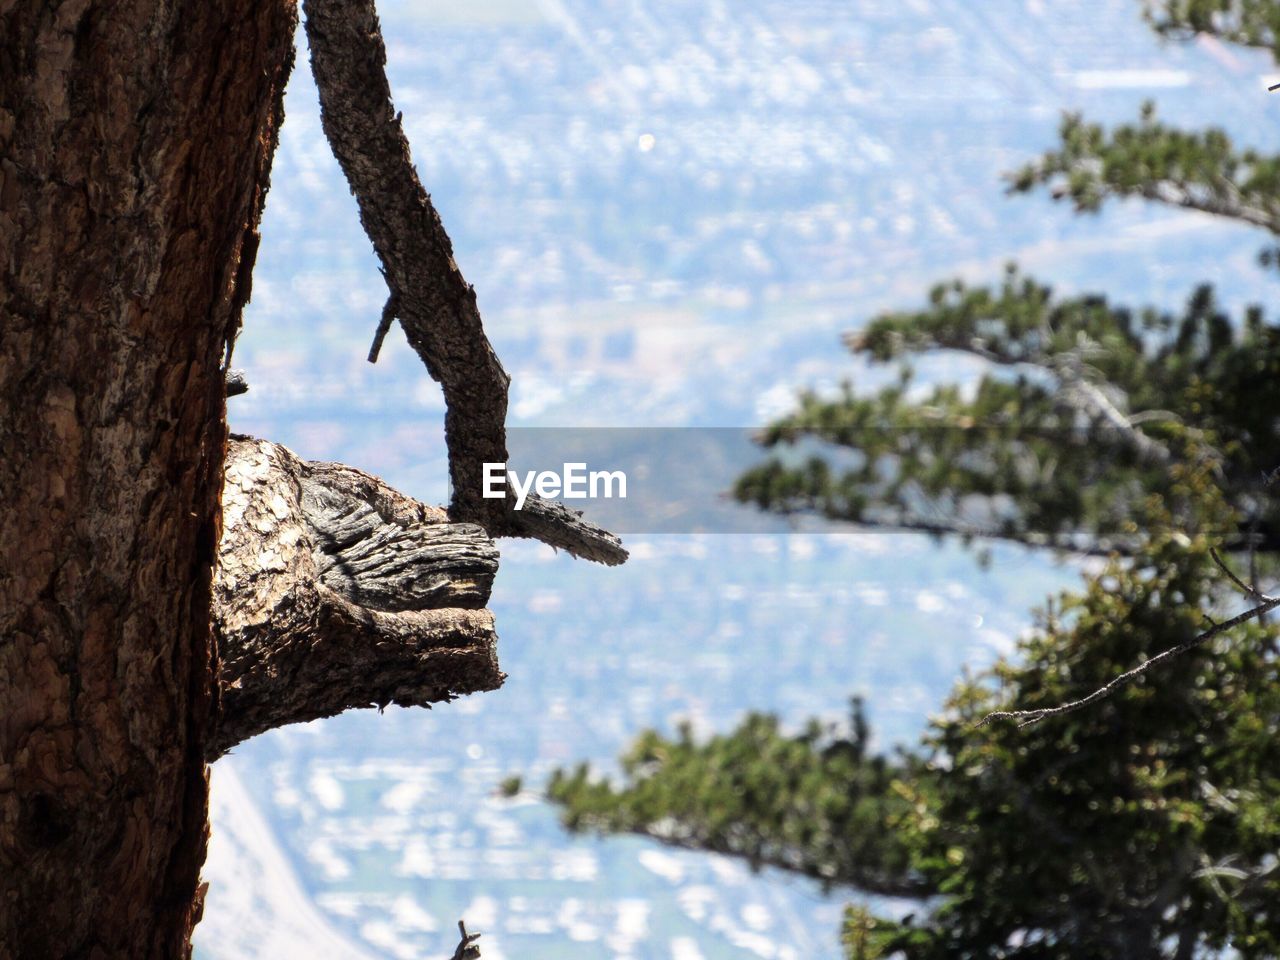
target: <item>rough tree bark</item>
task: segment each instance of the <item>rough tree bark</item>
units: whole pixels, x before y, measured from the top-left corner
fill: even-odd
[[[456,519],[480,522],[491,534],[536,538],[577,556],[611,565],[623,563],[628,556],[619,539],[561,504],[531,496],[522,512],[513,510],[511,500],[481,498],[483,463],[507,463],[505,431],[509,378],[486,337],[474,292],[454,262],[451,242],[411,162],[409,145],[392,102],[385,72],[386,52],[373,0],[303,0],[312,67],[319,91],[324,131],[358,202],[361,221],[380,259],[389,294],[369,357],[372,362],[393,319],[399,319],[409,342],[442,389],[448,406],[445,421],[453,494],[450,512]]]
[[[225,395],[244,391],[226,373],[249,285],[297,15],[289,0],[203,4],[126,0],[116,5],[0,0],[0,524],[0,958],[174,958],[186,955],[203,896],[197,884],[207,836],[207,762],[263,730],[360,706],[424,705],[500,685],[492,615],[484,609],[498,561],[491,535],[534,536],[606,564],[626,559],[620,540],[559,504],[537,501],[525,517],[478,496],[479,463],[505,459],[506,375],[485,337],[473,294],[452,262],[449,241],[412,168],[383,74],[385,51],[369,0],[322,1],[314,16],[335,38],[336,73],[316,64],[329,137],[354,189],[393,291],[379,336],[397,313],[430,373],[445,385],[451,470],[457,485],[451,512],[417,503],[353,467],[302,461],[276,444],[225,435]],[[457,955],[478,956],[473,937],[462,931]],[[387,129],[361,129],[352,112],[374,118]]]
[[[124,0],[107,6],[80,0],[0,0],[0,532],[0,956],[7,958],[173,958],[183,956],[200,908],[198,873],[206,849],[207,739],[216,704],[210,602],[225,437],[221,359],[244,302],[292,48],[296,11],[288,0]]]
[[[498,566],[496,549],[481,526],[450,523],[443,509],[421,505],[358,469],[339,464],[302,462],[283,447],[265,441],[236,438],[230,444],[223,501],[225,525],[214,592],[214,607],[222,657],[222,718],[207,751],[211,761],[247,738],[285,724],[330,716],[354,707],[428,705],[461,694],[494,689],[500,685],[493,617],[484,607]]]

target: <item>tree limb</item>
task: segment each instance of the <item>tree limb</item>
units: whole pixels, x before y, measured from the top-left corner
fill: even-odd
[[[821,883],[831,884],[833,879],[816,865],[803,863],[799,857],[788,856],[784,847],[760,856],[736,848],[728,843],[694,835],[682,836],[672,828],[664,829],[658,825],[641,824],[626,828],[627,833],[652,840],[674,849],[713,853],[747,862],[752,868],[769,867],[804,876]],[[856,876],[840,879],[840,885],[878,896],[923,900],[937,893],[937,888],[922,876],[909,874],[897,875],[868,866],[857,871]]]
[[[505,423],[510,380],[484,332],[474,290],[463,277],[455,261],[449,238],[412,164],[409,145],[392,102],[385,71],[386,53],[373,0],[305,0],[306,27],[313,71],[319,91],[324,131],[358,202],[362,224],[378,255],[390,293],[369,357],[374,360],[393,313],[432,377],[441,384],[447,407],[445,422],[453,497],[449,512],[455,519],[480,523],[494,536],[506,535],[538,538],[574,554],[609,564],[622,563],[627,555],[619,540],[566,509],[512,510],[512,500],[482,498],[483,464],[507,462]]]
[[[1138,124],[1125,124],[1108,131],[1099,125],[1085,122],[1078,113],[1065,116],[1060,131],[1061,147],[1007,176],[1010,192],[1026,192],[1039,185],[1047,185],[1054,200],[1069,200],[1079,212],[1094,212],[1111,198],[1138,197],[1177,208],[1202,212],[1242,222],[1280,234],[1280,205],[1276,198],[1275,158],[1250,149],[1238,149],[1221,129],[1187,132],[1160,123],[1151,104],[1145,105]],[[1263,45],[1272,45],[1270,36]]]
[[[1087,378],[1080,349],[1063,356],[1054,356],[1042,350],[1013,354],[989,339],[978,336],[956,335],[946,331],[936,331],[913,346],[918,350],[933,349],[963,353],[997,366],[1027,368],[1052,374],[1059,385],[1054,397],[1064,408],[1081,413],[1111,438],[1128,446],[1142,463],[1164,467],[1173,458],[1168,448],[1138,428],[1137,423],[1144,419],[1151,419],[1150,412],[1128,415],[1121,411],[1099,386]],[[843,342],[854,354],[866,350],[866,334],[860,330],[844,335]]]
[[[221,656],[221,700],[218,723],[208,756],[212,761],[242,741],[274,727],[334,715],[347,709],[391,704],[421,706],[501,686],[492,613],[484,609],[497,567],[497,550],[480,526],[448,522],[444,510],[420,504],[361,471],[344,465],[301,461],[287,449],[267,441],[236,437],[229,445],[223,501],[224,526],[214,587],[214,612]]]
[[[481,464],[506,461],[505,425],[509,379],[484,332],[474,291],[461,274],[442,223],[413,166],[399,116],[394,110],[385,70],[386,52],[373,0],[305,0],[304,7],[313,74],[319,90],[323,129],[358,202],[361,222],[376,251],[402,328],[432,377],[441,384],[447,405],[446,428],[454,499],[451,508],[457,518],[483,522],[491,531],[505,520],[502,501],[481,499]]]

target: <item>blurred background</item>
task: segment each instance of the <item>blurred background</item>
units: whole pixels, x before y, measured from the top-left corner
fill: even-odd
[[[753,427],[786,410],[800,386],[871,385],[888,374],[856,365],[838,338],[880,310],[920,306],[931,282],[952,276],[994,281],[1009,259],[1065,292],[1100,289],[1118,300],[1176,308],[1193,279],[1213,281],[1228,308],[1267,298],[1254,232],[1200,215],[1116,203],[1098,217],[1077,218],[1042,196],[1006,197],[1001,175],[1055,144],[1061,110],[1083,110],[1095,122],[1132,120],[1148,98],[1171,124],[1221,126],[1248,145],[1276,146],[1265,112],[1270,61],[1211,41],[1163,45],[1143,23],[1136,0],[905,1],[409,0],[381,3],[390,79],[422,179],[439,210],[513,384],[511,424],[526,427]],[[266,734],[214,765],[208,905],[196,941],[199,960],[447,957],[459,917],[480,933],[485,960],[552,958],[836,958],[843,895],[729,859],[674,851],[643,840],[569,837],[534,792],[550,768],[586,759],[605,768],[641,727],[725,729],[747,709],[773,710],[787,722],[845,715],[850,695],[864,694],[879,746],[911,741],[957,677],[1008,650],[1047,593],[1076,579],[1073,563],[998,545],[985,569],[962,547],[908,535],[804,533],[628,536],[631,561],[615,570],[573,560],[535,543],[506,541],[494,595],[505,687],[429,711],[366,711]],[[317,98],[302,49],[289,92],[250,306],[235,357],[252,391],[229,402],[231,429],[280,441],[304,457],[356,464],[423,501],[447,497],[441,395],[396,329],[373,367],[364,360],[386,292],[345,183],[320,130]],[[499,780],[516,771],[535,789],[510,801],[493,795]],[[961,360],[932,360],[937,375],[964,375]]]

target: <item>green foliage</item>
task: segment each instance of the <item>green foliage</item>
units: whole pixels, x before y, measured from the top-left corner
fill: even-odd
[[[1147,0],[1146,13],[1148,20],[1160,33],[1177,38],[1183,38],[1199,33],[1218,37],[1230,43],[1267,49],[1280,59],[1280,7],[1272,0]]]
[[[921,784],[902,783],[915,817],[901,829],[913,849],[913,863],[944,898],[921,924],[877,925],[887,951],[900,950],[912,958],[986,957],[1055,958],[1198,956],[1230,946],[1244,957],[1273,957],[1280,948],[1280,916],[1272,907],[1280,886],[1275,860],[1280,844],[1280,680],[1273,651],[1275,631],[1255,624],[1240,628],[1220,643],[1206,645],[1090,709],[1021,729],[1012,724],[976,725],[988,712],[1013,704],[1025,709],[1053,705],[1086,694],[1135,664],[1206,629],[1204,610],[1231,589],[1209,557],[1210,538],[1204,530],[1188,535],[1168,522],[1155,498],[1143,523],[1153,532],[1140,562],[1110,562],[1079,594],[1063,596],[1038,616],[1035,631],[990,676],[960,684],[923,741],[925,762],[937,774]],[[1213,502],[1211,481],[1186,471],[1179,479],[1189,497]]]
[[[1051,706],[1089,693],[1130,667],[1205,630],[1207,614],[1232,588],[1210,557],[1209,546],[1230,518],[1209,469],[1174,467],[1173,496],[1201,505],[1190,525],[1168,513],[1162,496],[1149,496],[1135,510],[1148,539],[1138,561],[1113,559],[1076,594],[1065,594],[1047,606],[1011,658],[957,687],[916,751],[887,758],[871,754],[859,704],[846,734],[812,723],[798,735],[783,734],[774,718],[752,714],[733,732],[697,743],[686,727],[671,739],[647,731],[624,757],[621,783],[594,778],[586,766],[554,775],[549,791],[571,829],[638,833],[683,846],[728,853],[861,890],[921,897],[922,908],[906,920],[885,919],[857,906],[849,909],[842,936],[851,959],[902,956],[917,959],[1004,957],[1018,960],[1191,957],[1231,948],[1244,958],[1274,957],[1280,949],[1280,864],[1280,678],[1274,651],[1277,630],[1254,623],[1237,628],[1090,709],[1025,728],[978,722],[992,710]]]
[[[512,798],[518,795],[521,791],[523,787],[523,778],[518,775],[509,775],[500,782],[497,788],[497,795],[504,798]]]
[[[882,315],[847,341],[852,351],[874,364],[898,363],[898,382],[870,395],[847,383],[836,397],[802,393],[796,412],[773,423],[761,440],[779,453],[741,478],[733,492],[740,501],[778,512],[810,512],[853,523],[1093,550],[1133,550],[1132,507],[1147,492],[1167,492],[1168,463],[1185,461],[1190,448],[1217,458],[1222,487],[1244,524],[1226,546],[1235,550],[1251,542],[1263,553],[1280,552],[1280,503],[1264,491],[1262,478],[1280,465],[1280,332],[1255,306],[1234,324],[1204,285],[1193,292],[1181,314],[1113,305],[1100,294],[1062,298],[1012,267],[995,287],[969,287],[958,281],[936,285],[923,309]],[[1148,103],[1139,123],[1108,131],[1073,114],[1063,120],[1060,148],[1009,176],[1015,193],[1043,186],[1081,211],[1093,211],[1111,197],[1139,197],[1205,211],[1259,226],[1280,237],[1280,158],[1236,148],[1221,130],[1187,133],[1161,124]],[[1275,24],[1280,5],[1168,3],[1159,15],[1166,30],[1215,22],[1232,36]],[[986,365],[983,374],[967,384],[919,382],[917,360],[942,351],[965,353]],[[1280,265],[1280,247],[1264,251],[1263,262]],[[802,441],[798,452],[779,449]]]
[[[850,960],[877,960],[896,949],[904,936],[908,935],[903,924],[883,921],[865,907],[852,905],[846,908],[841,934],[841,941]]]
[[[1043,709],[1081,698],[1155,655],[1200,636],[1223,607],[1233,611],[1245,601],[1210,555],[1211,543],[1234,549],[1251,577],[1272,575],[1280,562],[1280,500],[1263,480],[1280,466],[1280,331],[1255,307],[1234,323],[1201,286],[1180,313],[1126,309],[1098,296],[1061,297],[1013,268],[993,287],[939,284],[922,309],[879,316],[847,342],[868,363],[897,365],[897,382],[869,393],[847,384],[835,397],[810,393],[760,437],[772,458],[739,479],[734,495],[769,511],[813,513],[866,525],[1086,549],[1109,557],[1078,591],[1052,599],[1013,654],[982,676],[959,683],[916,749],[885,758],[871,753],[860,705],[846,733],[815,725],[787,735],[770,716],[751,715],[735,731],[698,743],[686,728],[671,740],[649,731],[627,753],[619,783],[594,778],[587,767],[556,775],[549,790],[570,828],[632,832],[803,873],[831,885],[918,896],[919,910],[896,920],[850,906],[841,938],[851,960],[885,957],[1059,960],[1280,956],[1280,631],[1258,620],[1223,632],[1087,708],[1027,726],[981,720],[994,711]],[[1134,197],[1210,212],[1280,233],[1280,158],[1236,148],[1221,130],[1187,133],[1163,125],[1148,104],[1138,123],[1107,131],[1072,114],[1063,121],[1060,147],[1010,177],[1013,193],[1042,187],[1090,212],[1111,198]],[[1201,32],[1280,53],[1280,3],[1257,0],[1164,0],[1147,6],[1152,23],[1169,36]],[[982,370],[963,384],[924,380],[918,362],[941,351],[967,354]]]
[[[903,770],[899,761],[867,753],[867,727],[859,701],[855,701],[847,731],[813,722],[797,735],[784,734],[774,717],[752,713],[732,732],[698,744],[685,726],[671,739],[649,730],[641,734],[622,760],[623,784],[592,777],[587,765],[553,774],[547,794],[564,808],[569,829],[639,833],[672,844],[744,857],[755,867],[775,866],[818,879],[825,884],[850,884],[891,894],[920,893],[923,883],[908,867],[907,850],[889,826],[905,813],[905,805],[890,787]]]
[[[1012,192],[1026,192],[1038,186],[1048,186],[1054,199],[1070,199],[1078,212],[1094,212],[1110,197],[1137,197],[1234,218],[1280,234],[1280,158],[1248,149],[1240,151],[1220,128],[1188,133],[1159,122],[1153,103],[1144,104],[1138,124],[1121,126],[1109,132],[1075,114],[1066,114],[1060,129],[1061,147],[1008,176]]]
[[[1193,455],[1214,457],[1221,486],[1246,520],[1232,545],[1241,546],[1247,533],[1261,538],[1264,551],[1280,547],[1280,505],[1264,495],[1262,475],[1280,462],[1280,332],[1253,309],[1236,325],[1217,306],[1209,287],[1197,289],[1180,316],[1148,309],[1136,315],[1097,296],[1061,298],[1011,267],[999,288],[969,287],[959,282],[936,286],[924,310],[879,316],[849,342],[853,349],[876,363],[901,363],[899,382],[872,394],[859,394],[848,383],[836,397],[802,394],[797,411],[772,424],[760,439],[775,449],[805,441],[823,444],[807,459],[782,452],[738,479],[736,498],[778,512],[808,511],[856,523],[1083,548],[1131,550],[1140,534],[1133,522],[1134,507],[1147,493],[1171,493],[1169,466]],[[975,383],[919,385],[910,360],[942,350],[968,353],[989,365]],[[853,451],[843,467],[831,458],[831,448]],[[1170,504],[1185,517],[1194,506]]]

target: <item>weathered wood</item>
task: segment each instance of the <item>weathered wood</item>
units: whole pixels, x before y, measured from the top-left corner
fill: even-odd
[[[505,428],[509,379],[485,334],[473,289],[464,279],[453,258],[452,245],[410,159],[409,146],[393,106],[385,71],[386,53],[373,0],[303,0],[313,73],[319,90],[323,129],[358,202],[361,222],[378,255],[395,307],[384,312],[385,321],[394,312],[431,376],[441,384],[447,405],[446,428],[453,491],[452,514],[459,519],[480,522],[493,532],[501,526],[507,511],[503,501],[481,498],[482,463],[506,463]]]
[[[448,523],[443,511],[418,504],[365,474],[342,464],[302,464],[301,507],[306,521],[321,582],[354,603],[377,610],[394,611],[445,607],[478,608],[486,604],[498,563],[496,548],[480,525]],[[376,486],[352,481],[358,478],[373,480]]]
[[[219,723],[209,754],[211,761],[245,739],[278,726],[334,715],[347,709],[391,704],[424,706],[465,693],[493,689],[501,684],[492,614],[484,610],[497,568],[497,549],[479,525],[450,523],[443,510],[417,503],[364,472],[341,464],[305,462],[270,441],[233,437],[229,448],[224,491],[224,525],[214,592],[215,619],[222,655],[222,697]]]
[[[115,0],[0,0],[0,958],[175,960],[188,954],[188,933],[199,912],[198,876],[207,838],[205,749],[217,689],[210,606],[225,436],[223,359],[244,302],[292,50],[296,10],[287,0]]]
[[[381,262],[389,293],[368,359],[375,360],[392,318],[398,318],[409,342],[433,378],[441,384],[447,406],[445,422],[453,495],[450,512],[455,519],[479,522],[493,535],[537,538],[578,556],[612,565],[624,562],[628,555],[617,537],[581,518],[581,513],[547,501],[515,512],[511,500],[482,498],[483,464],[507,462],[505,427],[510,379],[486,337],[473,288],[464,279],[454,259],[450,239],[412,164],[409,146],[393,104],[385,71],[386,53],[373,0],[303,0],[312,67],[320,95],[323,129],[358,202],[361,222]]]
[[[620,565],[629,556],[618,537],[607,530],[585,519],[580,511],[573,510],[561,503],[529,495],[522,510],[512,513],[506,529],[519,531],[520,535],[539,540],[557,548],[564,549],[576,556],[608,565]]]

